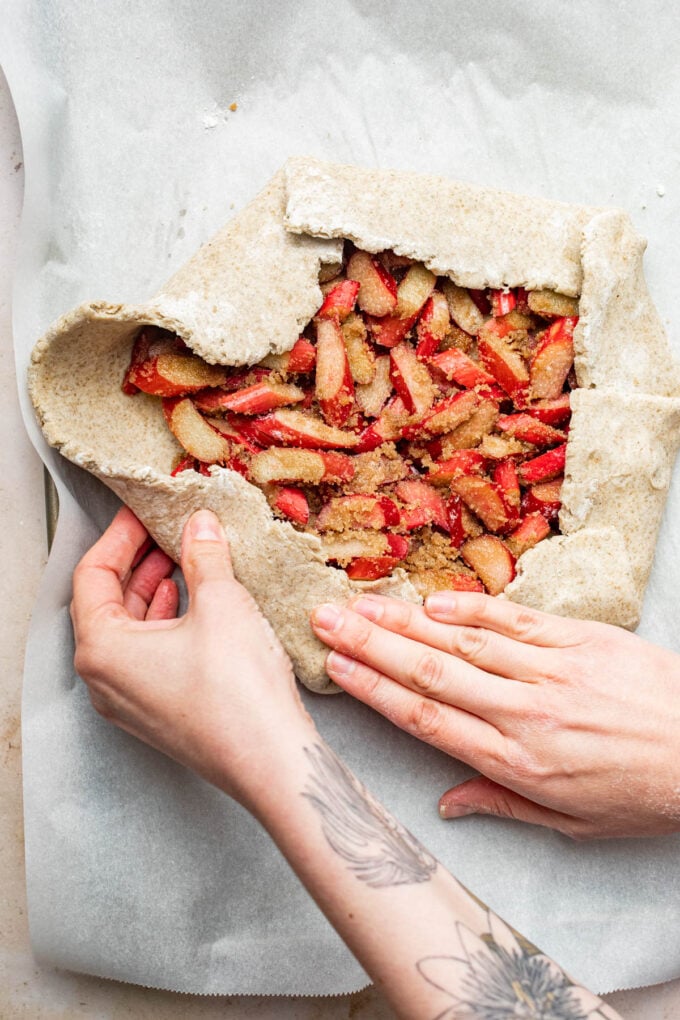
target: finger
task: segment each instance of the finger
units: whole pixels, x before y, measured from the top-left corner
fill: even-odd
[[[503,752],[503,737],[493,725],[458,708],[419,695],[374,669],[334,651],[326,659],[326,672],[341,688],[358,700],[374,709],[398,727],[425,742],[477,768],[485,767],[488,762],[499,759]]]
[[[533,646],[514,641],[493,631],[478,627],[462,626],[438,622],[430,618],[421,606],[396,598],[371,594],[359,596],[349,604],[352,610],[369,619],[382,628],[456,656],[473,665],[499,676],[534,683],[543,676],[546,652]]]
[[[162,579],[154,593],[145,616],[146,621],[170,620],[176,617],[179,604],[179,594],[177,585],[172,579]]]
[[[171,558],[159,549],[154,549],[143,559],[141,563],[133,572],[125,590],[123,602],[125,608],[132,617],[139,620],[145,620],[150,605],[154,597],[160,582],[171,574],[175,566]]]
[[[520,642],[545,647],[569,647],[581,640],[584,626],[583,622],[540,612],[504,599],[475,593],[441,591],[427,597],[425,607],[426,614],[438,622],[463,626],[482,627]]]
[[[122,507],[101,537],[82,559],[74,571],[72,613],[75,626],[94,613],[107,609],[123,613],[123,582],[129,572],[137,554],[147,538],[146,529],[128,508]]]
[[[523,704],[523,686],[478,669],[461,660],[420,643],[382,629],[349,608],[327,603],[312,612],[312,625],[318,637],[333,649],[374,669],[398,682],[417,694],[448,705],[452,705],[491,720],[516,709]]]
[[[147,538],[138,550],[131,565],[131,569],[134,570],[154,546],[154,542],[149,535]]]
[[[189,597],[190,611],[203,607],[210,608],[212,595],[215,587],[234,581],[228,542],[221,524],[215,514],[208,510],[200,510],[193,514],[184,530],[182,542],[181,564],[187,587]]]
[[[513,819],[554,829],[572,837],[578,836],[581,829],[585,829],[585,824],[581,819],[538,804],[483,776],[471,779],[449,790],[441,796],[439,803],[439,812],[442,818],[450,819],[472,814],[481,814]]]

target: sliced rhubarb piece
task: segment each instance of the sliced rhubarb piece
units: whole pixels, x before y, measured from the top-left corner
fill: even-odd
[[[574,317],[557,319],[545,333],[532,358],[530,368],[530,391],[532,399],[546,399],[551,400],[559,397],[573,364],[574,357],[573,332],[578,319]]]
[[[433,291],[436,283],[436,276],[421,263],[417,262],[410,266],[398,286],[397,293],[397,304],[394,310],[394,315],[402,319],[412,320],[418,315]]]
[[[182,458],[171,472],[171,477],[175,477],[182,472],[189,470],[194,470],[197,463],[196,458],[187,455],[186,457]]]
[[[354,458],[345,454],[338,453],[334,451],[318,451],[324,463],[324,475],[322,481],[329,483],[344,484],[352,481],[356,470]]]
[[[389,575],[401,561],[396,557],[384,556],[382,557],[362,557],[352,560],[345,568],[348,577],[355,581],[367,581],[376,580]]]
[[[391,348],[403,341],[416,322],[417,316],[405,319],[395,316],[374,317],[366,315],[366,321],[371,333],[373,341],[383,347]]]
[[[175,477],[179,474],[185,471],[190,470],[197,472],[205,476],[210,476],[209,465],[202,462],[191,456],[187,456],[180,461],[171,473],[171,477]]]
[[[482,522],[489,531],[496,532],[505,530],[511,522],[511,518],[503,500],[494,485],[488,479],[475,475],[461,475],[451,481],[451,491],[458,495],[467,506]]]
[[[361,316],[352,313],[342,325],[342,330],[352,377],[355,383],[362,385],[369,385],[375,377],[376,369],[376,357],[372,348],[366,341],[367,330]]]
[[[566,424],[569,420],[571,415],[570,400],[570,394],[568,393],[562,393],[556,398],[552,400],[543,400],[527,405],[526,409],[526,413],[549,425],[557,426]]]
[[[305,449],[347,449],[357,447],[359,443],[359,437],[353,433],[343,431],[325,424],[322,420],[304,412],[286,409],[280,409],[260,418],[256,418],[241,427],[243,433],[263,446],[293,446]]]
[[[504,336],[511,332],[522,332],[526,333],[536,329],[536,320],[532,315],[524,314],[514,307],[511,311],[493,321],[489,326],[493,325],[494,331],[499,335]]]
[[[397,484],[395,490],[397,497],[405,507],[419,511],[415,516],[402,512],[402,522],[408,531],[415,527],[420,527],[431,523],[448,531],[449,521],[445,503],[439,492],[426,482],[419,480],[405,480]],[[425,518],[419,523],[413,523],[419,520],[422,514]]]
[[[491,432],[499,415],[498,406],[493,400],[481,400],[477,409],[468,420],[464,422],[451,432],[443,436],[441,440],[441,450],[439,456],[443,459],[450,458],[456,450],[462,450],[476,446]]]
[[[485,318],[491,314],[491,304],[486,290],[472,288],[468,288],[468,293],[483,316]]]
[[[379,497],[371,495],[352,494],[346,496],[332,497],[321,509],[316,520],[316,526],[319,531],[347,531],[353,529],[371,529],[380,530],[398,524],[400,516],[398,509],[392,500],[387,497]]]
[[[407,343],[401,343],[392,349],[390,356],[390,377],[395,390],[402,399],[409,412],[417,414],[420,419],[432,406],[435,396],[435,388],[427,368],[418,358],[412,346]]]
[[[355,393],[356,403],[366,418],[378,417],[392,392],[392,384],[390,378],[390,355],[379,355],[375,361],[375,369],[373,378],[369,384],[356,385]]]
[[[394,279],[377,258],[365,252],[357,251],[350,257],[347,268],[347,278],[358,282],[360,286],[357,300],[360,310],[374,316],[384,316],[392,312],[397,303],[397,285]]]
[[[398,299],[393,314],[378,318],[370,317],[369,324],[374,341],[383,346],[392,348],[402,341],[413,327],[423,306],[433,291],[437,278],[420,263],[414,263],[407,271],[398,287],[397,294]]]
[[[343,483],[351,480],[354,473],[354,465],[351,457],[339,453],[298,449],[273,447],[253,455],[250,462],[250,473],[252,480],[259,484],[267,484],[271,482],[296,482],[316,485],[322,482],[330,482]]]
[[[521,313],[526,315],[530,313],[529,301],[528,303],[529,292],[523,287],[518,287],[515,289],[516,303],[516,309]]]
[[[354,405],[354,387],[342,330],[338,322],[333,319],[317,321],[317,354],[315,388],[316,397],[323,416],[328,425],[340,427],[346,423],[352,412]]]
[[[479,405],[479,397],[472,391],[462,391],[437,403],[420,421],[410,424],[402,429],[403,438],[410,439],[419,436],[440,435],[453,430],[470,417]]]
[[[497,429],[521,441],[530,443],[536,446],[547,446],[563,442],[565,438],[564,433],[526,413],[520,413],[509,415],[500,415],[497,421]]]
[[[462,329],[467,333],[474,336],[478,334],[485,321],[485,317],[479,309],[473,298],[466,289],[459,287],[449,280],[444,280],[443,289],[449,308],[451,319]]]
[[[453,547],[459,549],[466,537],[463,519],[463,504],[458,494],[452,493],[446,503],[446,508],[448,520],[450,540]]]
[[[198,411],[188,397],[163,398],[163,412],[170,430],[185,450],[192,456],[206,464],[210,464],[228,461],[233,453],[230,443],[212,428]]]
[[[547,317],[578,317],[578,299],[549,290],[536,290],[529,292],[527,299],[528,308],[537,314]]]
[[[486,468],[486,459],[475,449],[462,449],[454,452],[448,459],[439,461],[433,464],[428,474],[428,480],[435,485],[450,485],[453,480],[461,475],[474,474],[481,474]]]
[[[417,336],[418,340],[416,351],[418,358],[425,359],[435,354],[448,332],[450,325],[450,316],[447,302],[443,293],[435,290],[427,300],[417,323]]]
[[[492,316],[496,318],[507,315],[516,307],[516,296],[512,290],[491,290],[489,294],[491,305]]]
[[[359,453],[371,451],[386,442],[390,442],[398,439],[403,435],[409,416],[408,411],[401,397],[395,395],[389,401],[377,419],[364,429],[356,439],[356,449]]]
[[[456,348],[451,348],[434,356],[430,360],[430,364],[434,366],[448,379],[452,380],[458,385],[465,388],[473,388],[480,385],[492,385],[496,383],[495,377],[462,351]]]
[[[513,349],[505,339],[497,335],[489,329],[483,329],[478,338],[478,349],[481,360],[484,366],[506,393],[513,397],[526,392],[529,381],[529,372],[522,356]]]
[[[304,337],[300,337],[289,351],[282,354],[271,354],[266,356],[260,364],[268,369],[277,371],[286,374],[306,374],[314,370],[316,359],[316,349],[312,343]]]
[[[249,453],[256,453],[263,449],[261,445],[253,440],[246,432],[250,422],[248,418],[240,418],[234,414],[217,418],[205,417],[208,424],[232,443],[242,447]]]
[[[506,537],[506,544],[514,556],[518,557],[551,534],[551,526],[541,513],[533,513],[525,517],[517,527]]]
[[[274,508],[296,523],[304,526],[308,523],[310,515],[308,500],[303,490],[295,487],[281,487],[275,495],[272,502]]]
[[[524,485],[532,485],[553,479],[564,472],[567,444],[565,443],[535,458],[526,461],[520,465],[519,470],[520,479]]]
[[[133,395],[139,392],[139,388],[132,381],[136,372],[150,359],[150,351],[154,334],[165,331],[160,331],[153,327],[144,327],[138,334],[133,344],[130,361],[123,380],[121,388],[126,395]],[[170,339],[175,335],[166,334]]]
[[[196,392],[206,387],[215,387],[225,382],[228,376],[228,370],[222,366],[212,365],[190,352],[176,336],[165,331],[148,329],[142,331],[133,348],[132,359],[123,384],[129,391],[133,387],[150,394],[163,397],[180,396]]]
[[[449,586],[451,590],[475,592],[484,592],[484,586],[480,580],[469,574],[461,572],[453,573]]]
[[[352,531],[340,533],[330,531],[319,533],[322,551],[325,559],[343,566],[355,558],[367,556],[377,556],[392,555],[387,532],[364,529],[360,531]]]
[[[492,595],[499,595],[513,579],[515,575],[515,558],[502,541],[494,535],[482,535],[465,542],[461,549],[461,555],[465,563],[475,571],[487,590]]]
[[[387,249],[379,253],[378,257],[381,263],[390,271],[397,269],[406,268],[412,264],[414,260],[409,256],[400,254],[391,249]]]
[[[260,365],[256,365],[239,369],[231,370],[225,382],[221,384],[220,389],[228,393],[236,391],[252,384],[266,380],[271,374],[271,369]],[[197,397],[201,394],[196,393],[192,398],[196,402]]]
[[[316,349],[312,343],[306,339],[301,337],[296,342],[293,347],[287,355],[288,361],[285,369],[288,373],[295,374],[305,374],[314,370],[316,362]]]
[[[351,531],[342,533],[332,532],[323,532],[319,534],[323,554],[326,560],[331,561],[343,566],[355,558],[367,556],[379,556],[392,555],[387,532],[364,529],[360,531]]]
[[[557,521],[561,507],[561,489],[564,478],[560,477],[550,481],[534,485],[527,490],[522,499],[522,514],[529,515],[538,512],[548,521]]]
[[[301,402],[305,396],[304,391],[297,386],[290,384],[272,383],[268,382],[261,382],[229,394],[225,394],[218,406],[242,415],[260,415],[277,408]],[[194,402],[199,409],[210,411],[214,409],[208,396],[199,401]]]
[[[449,590],[484,592],[484,585],[473,575],[463,570],[423,569],[411,574],[410,579],[420,595],[424,598],[438,591]]]
[[[505,460],[496,464],[493,470],[492,476],[494,484],[502,500],[510,521],[514,521],[519,517],[521,497],[520,483],[515,463],[511,460]]]
[[[409,554],[410,543],[409,539],[405,536],[391,533],[387,533],[386,537],[391,554],[399,559],[403,559]]]
[[[322,318],[336,319],[342,322],[349,316],[355,305],[360,286],[358,281],[351,279],[346,279],[334,286],[327,294],[319,310],[316,314],[316,318]]]

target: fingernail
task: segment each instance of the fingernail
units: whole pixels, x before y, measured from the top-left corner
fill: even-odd
[[[449,615],[454,611],[456,604],[456,598],[452,593],[446,592],[436,592],[426,598],[425,604],[425,608],[428,613],[432,615]]]
[[[332,672],[333,676],[340,677],[345,677],[351,675],[357,666],[354,660],[339,653],[333,651],[328,655],[326,664],[327,670]]]
[[[336,631],[341,625],[343,617],[342,611],[337,605],[331,604],[324,604],[313,611],[312,616],[313,623],[320,628],[329,632]]]
[[[455,803],[439,803],[439,814],[442,819],[450,819],[464,816],[476,813],[476,808],[468,804]]]
[[[384,610],[383,604],[367,596],[363,596],[350,606],[354,611],[373,621],[377,621],[382,617]]]
[[[206,510],[199,510],[190,518],[189,525],[191,537],[195,540],[200,541],[220,541],[225,539],[225,533],[217,517],[212,511]]]

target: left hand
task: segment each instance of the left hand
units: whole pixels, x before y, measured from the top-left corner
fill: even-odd
[[[508,601],[474,593],[440,592],[428,598],[424,607],[374,594],[357,596],[347,607],[320,606],[311,617],[316,635],[333,649],[327,660],[328,675],[340,686],[408,732],[475,767],[482,775],[444,793],[439,810],[445,819],[475,812],[509,817],[551,827],[575,838],[663,834],[680,830],[680,657],[616,627],[543,614]]]
[[[113,723],[207,778],[253,811],[272,784],[272,775],[279,775],[301,740],[315,740],[316,731],[297,693],[291,662],[254,600],[233,576],[228,543],[217,517],[207,510],[192,515],[183,532],[181,564],[189,597],[188,611],[177,619],[177,587],[168,577],[175,564],[158,549],[150,551],[146,529],[125,507],[76,568],[71,610],[76,640],[75,668],[87,685],[95,709]]]

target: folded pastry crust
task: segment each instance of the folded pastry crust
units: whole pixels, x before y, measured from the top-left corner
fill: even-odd
[[[84,304],[61,318],[35,346],[30,371],[30,392],[46,438],[68,458],[96,475],[135,511],[160,546],[178,560],[183,524],[195,509],[208,506],[220,517],[231,543],[235,573],[254,596],[293,659],[299,679],[314,691],[335,692],[324,670],[325,650],[309,629],[309,610],[323,601],[344,602],[354,591],[370,587],[416,601],[420,599],[403,570],[377,582],[351,582],[344,571],[325,565],[320,540],[274,518],[262,492],[230,469],[214,467],[209,478],[191,471],[169,476],[182,450],[166,427],[159,401],[140,392],[132,399],[120,390],[134,335],[143,323],[175,331],[205,361],[230,365],[255,364],[268,354],[289,351],[322,300],[317,278],[321,265],[340,261],[343,237],[367,251],[395,250],[466,287],[549,289],[580,297],[580,319],[574,335],[577,379],[559,523],[561,532],[519,557],[516,577],[502,596],[548,611],[636,627],[680,434],[680,375],[642,276],[643,243],[625,213],[530,198],[416,174],[339,166],[308,159],[293,159],[274,178],[268,187],[187,263],[150,302],[140,305]]]

